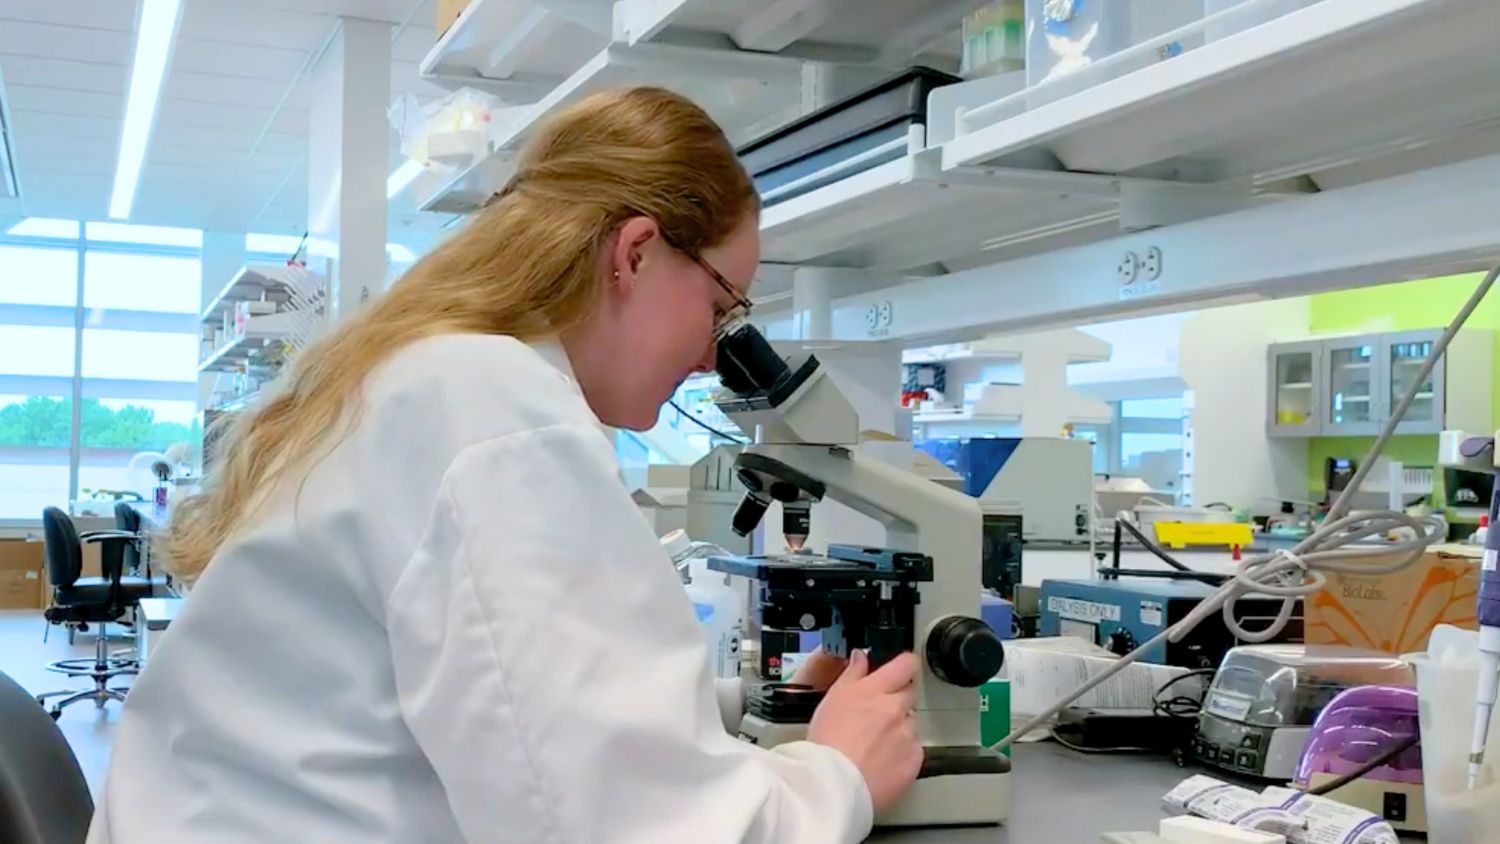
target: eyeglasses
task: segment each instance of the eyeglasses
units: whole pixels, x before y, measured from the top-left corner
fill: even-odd
[[[679,251],[696,262],[734,302],[728,309],[722,309],[716,319],[714,327],[714,337],[717,342],[735,322],[749,317],[753,304],[735,289],[725,277],[699,254],[693,251],[673,246]]]

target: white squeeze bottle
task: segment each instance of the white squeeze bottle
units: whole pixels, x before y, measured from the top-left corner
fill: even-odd
[[[729,555],[728,551],[712,543],[692,541],[683,530],[677,529],[661,537],[660,542],[676,567],[694,608],[708,646],[708,666],[713,677],[732,678],[740,676],[740,643],[745,627],[745,611],[743,598],[733,586],[729,575],[708,570],[707,557],[717,555]]]

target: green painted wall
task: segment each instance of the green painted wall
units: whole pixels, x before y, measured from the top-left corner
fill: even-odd
[[[1483,275],[1476,273],[1339,291],[1310,297],[1309,332],[1314,335],[1373,333],[1445,327],[1471,294]],[[1373,442],[1373,437],[1314,438],[1309,441],[1308,468],[1309,488],[1315,496],[1323,490],[1323,468],[1326,456],[1359,458]],[[1389,445],[1385,454],[1410,465],[1432,465],[1436,460],[1437,436],[1398,436]],[[1500,331],[1500,292],[1493,291],[1469,319],[1467,326]],[[1500,389],[1494,389],[1492,417],[1500,420]],[[1495,372],[1500,373],[1500,343],[1495,344]]]

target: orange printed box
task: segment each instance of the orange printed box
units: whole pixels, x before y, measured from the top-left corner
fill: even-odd
[[[1443,623],[1477,630],[1476,605],[1482,549],[1476,546],[1444,545],[1431,547],[1418,562],[1392,574],[1376,575],[1330,574],[1325,588],[1305,601],[1305,641],[1310,644],[1337,644],[1368,648],[1398,654],[1425,650],[1431,630]],[[1384,561],[1372,558],[1372,565]]]

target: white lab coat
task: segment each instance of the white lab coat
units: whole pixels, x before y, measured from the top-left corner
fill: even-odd
[[[873,814],[858,768],[836,750],[804,742],[765,751],[732,738],[723,728],[694,612],[670,563],[618,479],[611,445],[588,408],[559,347],[491,336],[455,335],[427,339],[398,352],[366,382],[358,425],[311,469],[305,484],[286,483],[217,555],[137,680],[120,718],[113,762],[90,835],[91,844],[326,842],[664,844],[671,842],[853,842],[867,835]]]

